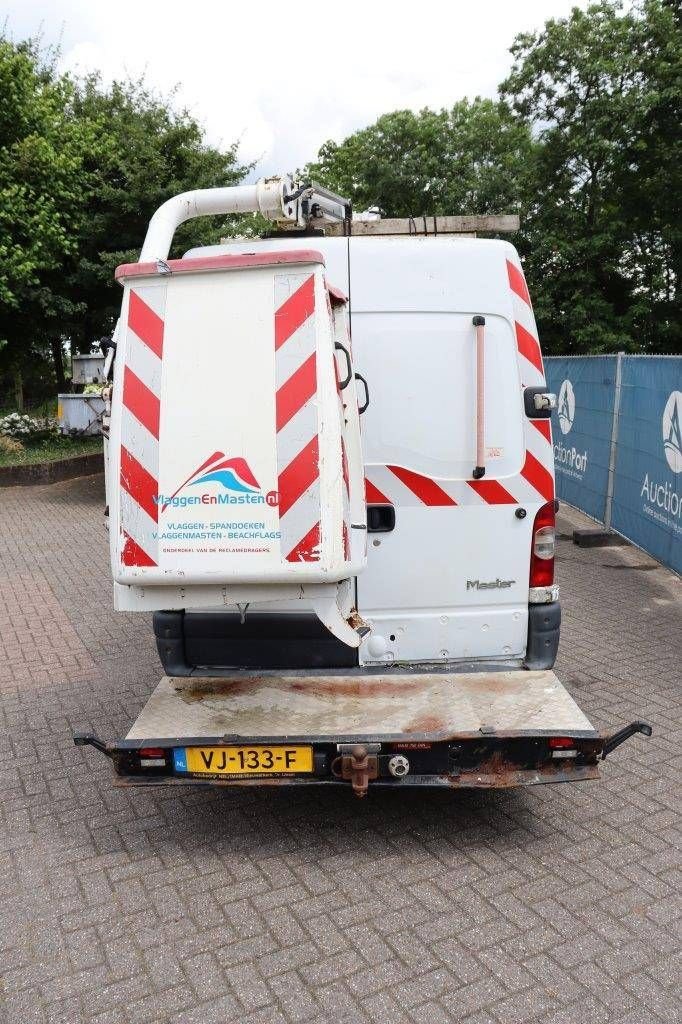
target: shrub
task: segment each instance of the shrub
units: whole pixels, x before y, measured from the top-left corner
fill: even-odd
[[[17,454],[23,451],[24,447],[20,441],[12,437],[10,437],[0,433],[0,455],[12,455]]]
[[[0,435],[9,438],[30,444],[55,437],[59,434],[58,425],[56,421],[47,417],[38,419],[25,414],[11,413],[0,419]]]

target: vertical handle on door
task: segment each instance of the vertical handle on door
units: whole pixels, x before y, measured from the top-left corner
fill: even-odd
[[[476,465],[473,470],[472,475],[473,479],[481,479],[485,474],[485,391],[484,368],[485,317],[476,314],[472,321],[476,331]]]

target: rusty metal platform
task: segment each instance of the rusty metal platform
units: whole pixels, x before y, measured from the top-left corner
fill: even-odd
[[[506,736],[565,734],[582,737],[597,736],[593,727],[552,671],[516,671],[460,673],[443,672],[402,674],[340,675],[236,673],[233,678],[162,678],[126,737],[127,741],[211,738],[231,739],[265,737],[349,739],[376,736],[440,739],[488,734]]]

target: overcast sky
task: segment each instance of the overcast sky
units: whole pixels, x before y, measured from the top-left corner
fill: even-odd
[[[540,27],[547,18],[565,16],[573,6],[587,7],[585,0],[475,0],[471,3],[424,0],[415,3],[356,0],[322,4],[261,0],[249,3],[163,0],[151,4],[140,0],[54,0],[48,5],[37,0],[4,3],[7,33],[16,40],[41,32],[46,43],[61,43],[62,67],[72,71],[99,70],[105,79],[145,74],[149,84],[166,94],[178,85],[178,103],[188,107],[203,124],[210,142],[223,145],[239,139],[242,160],[258,162],[256,175],[294,170],[315,157],[321,143],[330,138],[340,140],[355,129],[371,123],[378,115],[398,108],[445,107],[464,96],[491,96],[511,65],[508,49],[516,33]]]

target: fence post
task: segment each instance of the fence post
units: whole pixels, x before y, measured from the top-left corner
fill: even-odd
[[[607,530],[611,530],[613,492],[619,428],[622,370],[622,358],[625,352],[621,351],[617,354],[615,381],[615,389],[610,446],[608,478],[604,520],[604,524]]]

